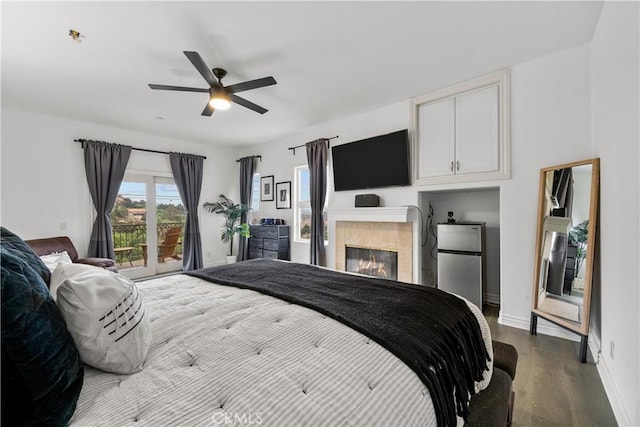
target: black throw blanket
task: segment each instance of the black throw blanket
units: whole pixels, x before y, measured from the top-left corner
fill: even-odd
[[[266,259],[256,259],[248,261],[193,271],[186,274],[220,284],[254,290],[299,305],[307,307],[333,318],[369,337],[393,353],[416,373],[430,392],[439,426],[456,426],[456,414],[468,419],[468,396],[475,394],[474,381],[480,381],[490,359],[476,318],[464,301],[443,291],[418,285],[342,273],[314,266]]]

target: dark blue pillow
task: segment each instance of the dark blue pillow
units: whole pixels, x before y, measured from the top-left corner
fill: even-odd
[[[2,322],[1,326],[2,364],[2,425],[33,426],[37,425],[66,426],[73,415],[82,386],[84,372],[81,360],[61,314],[39,274],[21,258],[5,247],[3,240],[0,250]]]
[[[21,238],[4,227],[0,227],[0,239],[1,245],[12,252],[17,256],[23,260],[35,270],[43,279],[47,287],[49,286],[51,273],[44,263],[28,244],[24,242]]]

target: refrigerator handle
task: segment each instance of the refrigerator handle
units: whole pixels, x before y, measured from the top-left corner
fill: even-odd
[[[443,253],[459,255],[468,256],[482,256],[482,252],[478,251],[464,251],[458,250],[442,249],[438,249],[437,252],[439,253]]]

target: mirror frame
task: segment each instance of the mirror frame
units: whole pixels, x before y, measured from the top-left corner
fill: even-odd
[[[586,337],[589,332],[590,310],[592,287],[593,268],[598,218],[599,195],[600,161],[599,157],[585,160],[548,167],[540,169],[538,212],[535,256],[534,261],[534,278],[532,290],[532,314],[550,321],[560,326],[580,334]],[[544,233],[545,205],[545,189],[547,172],[583,165],[592,165],[589,207],[589,219],[585,268],[584,291],[582,313],[582,320],[580,324],[575,323],[558,316],[537,309],[539,283],[541,268],[541,253]]]

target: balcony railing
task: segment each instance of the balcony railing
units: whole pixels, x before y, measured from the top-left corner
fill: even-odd
[[[143,258],[143,245],[147,244],[147,227],[146,223],[137,223],[133,224],[112,224],[114,247],[116,254],[116,260],[120,268],[125,268],[135,266],[141,266]],[[184,222],[173,222],[171,223],[161,223],[157,224],[157,243],[161,244],[167,231],[172,228],[179,227],[182,229],[179,242],[182,242],[184,237]],[[182,255],[182,246],[181,244],[176,247],[176,253]]]

